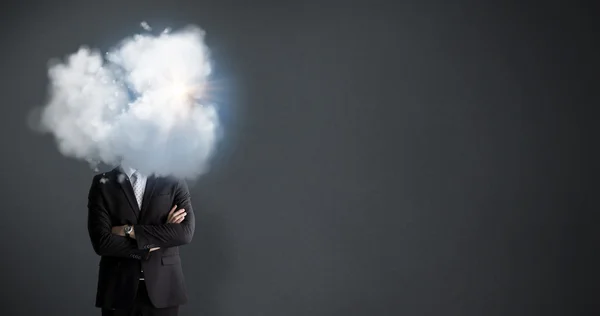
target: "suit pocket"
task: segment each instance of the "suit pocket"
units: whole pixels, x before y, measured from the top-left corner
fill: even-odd
[[[170,255],[168,256],[163,256],[162,259],[162,265],[170,265],[179,264],[180,262],[180,256],[178,255]]]
[[[169,193],[164,193],[166,194],[155,194],[152,196],[152,200],[157,202],[160,201],[160,202],[165,201],[172,201],[173,197],[174,196]]]
[[[173,193],[171,189],[168,189],[166,190],[155,191],[153,195],[154,196],[161,196],[172,195],[172,193]]]

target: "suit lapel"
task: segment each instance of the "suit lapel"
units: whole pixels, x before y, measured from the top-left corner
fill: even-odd
[[[142,215],[146,213],[152,196],[154,191],[154,189],[157,179],[155,175],[152,175],[148,177],[146,181],[146,185],[142,201],[142,205],[141,209]]]
[[[140,212],[132,185],[127,176],[119,167],[114,169],[116,175],[116,179],[119,185],[126,197],[130,205],[132,211],[137,219],[139,220],[139,214]]]

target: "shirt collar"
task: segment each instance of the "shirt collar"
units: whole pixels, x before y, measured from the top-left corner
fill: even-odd
[[[133,174],[133,173],[137,171],[137,170],[131,167],[122,165],[121,168],[121,170],[127,175],[128,179],[129,177],[130,179]],[[143,175],[142,174],[138,172],[139,175]]]

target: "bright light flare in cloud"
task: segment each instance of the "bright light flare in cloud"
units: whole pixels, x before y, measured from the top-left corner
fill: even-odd
[[[148,174],[169,175],[186,178],[194,178],[206,171],[217,140],[219,122],[214,106],[205,103],[211,71],[208,49],[204,43],[204,32],[195,26],[175,32],[165,31],[158,35],[140,34],[124,40],[113,49],[105,54],[83,47],[63,61],[51,65],[48,70],[50,82],[48,103],[41,109],[38,123],[43,131],[53,134],[63,155],[88,161],[94,164],[101,162],[113,165],[123,162]],[[151,30],[147,23],[141,23],[145,30]]]

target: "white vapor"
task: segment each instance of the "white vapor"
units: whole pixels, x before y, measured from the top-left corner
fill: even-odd
[[[177,32],[163,32],[158,35],[144,34],[127,38],[112,50],[104,54],[84,47],[61,62],[51,65],[48,70],[50,83],[48,101],[39,114],[39,123],[42,131],[54,134],[61,154],[97,164],[101,162],[109,165],[126,164],[146,173],[162,176],[171,175],[183,178],[194,178],[207,171],[209,160],[214,150],[218,127],[218,119],[215,109],[209,104],[201,104],[200,98],[206,90],[211,70],[207,48],[204,43],[204,32],[196,27],[190,27]],[[149,31],[149,26],[144,23],[144,28]]]

